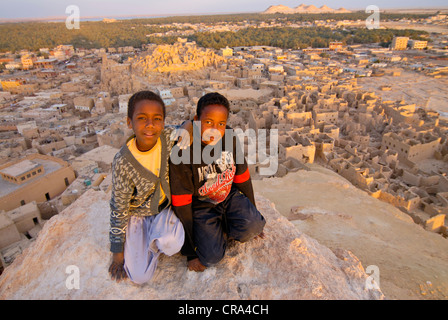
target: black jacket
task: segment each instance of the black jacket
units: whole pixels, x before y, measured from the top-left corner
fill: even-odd
[[[229,137],[228,129],[225,135],[214,148],[201,142],[200,146],[196,139],[188,149],[181,150],[175,145],[172,151],[184,159],[186,163],[174,164],[171,156],[169,167],[170,185],[173,209],[175,213],[182,222],[185,230],[185,241],[181,253],[191,259],[196,257],[193,235],[193,216],[195,208],[213,207],[224,200],[228,195],[232,186],[237,188],[251,200],[255,207],[254,193],[247,163],[238,140],[233,134]]]

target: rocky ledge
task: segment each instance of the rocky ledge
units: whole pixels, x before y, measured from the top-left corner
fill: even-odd
[[[301,299],[384,299],[384,294],[370,285],[370,280],[359,260],[350,252],[342,249],[332,251],[305,234],[301,233],[284,217],[278,212],[270,201],[257,194],[256,199],[259,210],[266,217],[265,240],[255,239],[248,242],[231,244],[225,257],[220,263],[202,273],[187,271],[185,258],[179,254],[170,257],[162,256],[152,282],[141,286],[126,280],[119,283],[111,280],[108,271],[111,257],[108,239],[109,217],[109,195],[101,191],[89,190],[68,208],[52,218],[45,224],[38,237],[0,276],[0,299],[209,299],[264,299],[268,300]]]

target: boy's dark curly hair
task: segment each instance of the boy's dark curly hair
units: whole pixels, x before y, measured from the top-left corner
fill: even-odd
[[[214,92],[206,94],[200,98],[197,104],[197,108],[196,113],[197,117],[200,118],[202,111],[206,106],[211,105],[220,105],[224,106],[230,113],[230,105],[228,100],[222,95],[217,92]]]
[[[153,92],[148,90],[143,90],[145,91],[140,91],[136,93],[131,96],[128,102],[128,110],[127,114],[130,119],[132,119],[134,113],[135,107],[135,105],[139,102],[143,100],[148,100],[157,102],[162,106],[163,112],[163,116],[165,119],[165,105],[161,97],[157,94]]]

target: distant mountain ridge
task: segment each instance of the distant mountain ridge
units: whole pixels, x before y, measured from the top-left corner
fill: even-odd
[[[334,9],[331,8],[326,5],[324,5],[319,8],[313,5],[300,4],[300,5],[294,8],[289,7],[284,5],[272,5],[267,9],[260,13],[265,14],[282,13],[286,14],[303,13],[349,13],[352,12],[344,8]]]

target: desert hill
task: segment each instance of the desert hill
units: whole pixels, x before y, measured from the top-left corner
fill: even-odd
[[[109,216],[109,195],[101,191],[89,190],[69,207],[46,222],[37,239],[0,276],[0,299],[198,299],[272,299],[384,299],[383,293],[372,285],[368,286],[369,279],[358,259],[351,253],[342,249],[331,250],[295,228],[293,224],[280,214],[266,198],[256,195],[257,206],[267,220],[265,240],[255,239],[245,243],[235,243],[231,245],[224,259],[218,264],[202,273],[187,271],[185,258],[178,254],[171,257],[162,256],[152,282],[143,286],[134,285],[128,280],[118,283],[110,279],[108,272],[111,257],[108,240]],[[79,272],[79,288],[71,276],[75,269]]]
[[[291,8],[287,6],[281,5],[273,5],[269,7],[269,8],[262,12],[262,14],[266,14],[281,13],[285,14],[304,13],[347,13],[352,12],[344,8],[334,9],[331,8],[326,5],[321,6],[319,8],[313,5],[308,5],[302,4],[294,8]]]
[[[315,163],[305,165],[310,171],[302,170],[288,174],[281,178],[275,178],[253,181],[255,191],[274,202],[277,210],[294,224],[298,230],[312,237],[331,249],[342,248],[351,252],[359,258],[366,271],[369,266],[378,266],[380,287],[387,299],[439,299],[444,300],[448,299],[448,240],[439,234],[433,233],[414,223],[411,217],[388,203],[376,199],[354,186],[348,181],[332,171]]]

